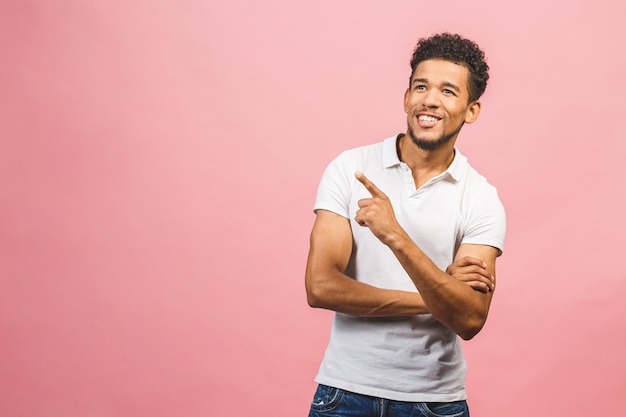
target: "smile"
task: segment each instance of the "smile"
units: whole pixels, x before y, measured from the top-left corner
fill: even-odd
[[[437,117],[425,115],[421,115],[417,118],[421,121],[426,122],[435,122],[439,119],[435,118]]]

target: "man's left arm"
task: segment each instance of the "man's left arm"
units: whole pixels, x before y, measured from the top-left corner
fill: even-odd
[[[468,340],[474,337],[482,328],[486,321],[493,293],[492,290],[482,292],[474,289],[465,283],[455,278],[448,272],[441,271],[421,250],[409,237],[408,241],[390,246],[392,250],[414,283],[423,299],[425,304],[433,316],[464,339]],[[455,260],[468,256],[482,260],[485,271],[491,275],[495,285],[495,264],[498,250],[490,246],[464,244],[459,248]]]
[[[473,338],[484,326],[493,294],[491,290],[485,292],[477,291],[461,280],[456,279],[453,272],[463,258],[469,257],[482,260],[483,273],[487,272],[495,280],[495,264],[499,249],[486,245],[462,244],[455,256],[455,263],[444,272],[425,254],[398,223],[388,197],[361,173],[357,173],[357,179],[372,193],[372,198],[359,200],[359,209],[355,219],[361,226],[368,227],[377,238],[391,249],[417,288],[426,306],[433,316],[465,340]]]

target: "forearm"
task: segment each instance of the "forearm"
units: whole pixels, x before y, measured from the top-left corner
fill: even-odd
[[[454,278],[437,267],[432,261],[403,231],[398,237],[389,241],[388,245],[410,277],[418,290],[426,307],[433,316],[464,339],[470,339],[481,330],[486,320],[491,293],[485,293],[477,291],[465,283]]]
[[[323,273],[307,274],[307,300],[311,307],[327,309],[351,315],[367,317],[402,316],[410,316],[420,314],[425,314],[429,312],[420,294],[413,292],[378,288],[355,280],[337,271],[328,271]]]
[[[470,339],[480,331],[486,319],[493,291],[482,292],[476,291],[469,285],[440,270],[410,237],[397,221],[389,197],[361,173],[357,172],[355,176],[369,192],[372,197],[359,200],[355,220],[361,227],[367,227],[380,241],[391,249],[413,282],[420,294],[426,307],[433,316],[464,339]],[[455,257],[471,256],[483,262],[482,268],[488,272],[491,278],[495,277],[495,260],[498,251],[491,246],[462,244]],[[487,278],[488,288],[494,283]]]

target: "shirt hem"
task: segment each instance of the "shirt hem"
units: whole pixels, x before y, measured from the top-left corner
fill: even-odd
[[[316,383],[333,387],[358,394],[363,395],[397,401],[412,402],[450,402],[467,400],[467,394],[465,388],[457,392],[439,393],[425,393],[401,392],[365,386],[324,377],[318,375],[315,379]]]

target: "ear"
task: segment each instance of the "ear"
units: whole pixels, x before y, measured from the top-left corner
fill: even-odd
[[[465,123],[471,124],[472,123],[477,119],[480,112],[481,104],[479,100],[478,100],[469,104],[469,105],[466,111],[465,119]]]
[[[410,90],[408,87],[404,95],[404,110],[408,115],[408,105],[407,105],[409,97],[410,91]]]

